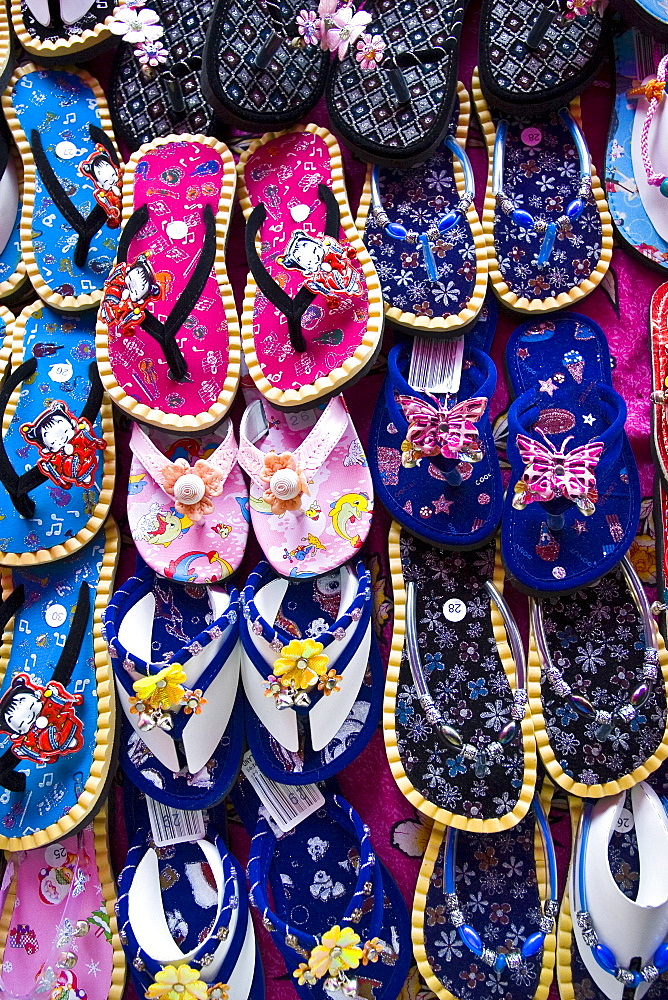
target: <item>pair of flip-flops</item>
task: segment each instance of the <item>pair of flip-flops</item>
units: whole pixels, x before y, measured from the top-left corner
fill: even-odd
[[[235,588],[165,579],[144,566],[116,592],[105,613],[104,629],[123,715],[121,744],[122,766],[133,783],[150,797],[178,809],[208,808],[222,800],[232,786],[240,768],[245,735],[255,761],[264,774],[285,784],[305,784],[335,775],[362,752],[378,724],[383,688],[383,669],[372,629],[370,575],[361,562],[321,577],[287,580],[279,577],[263,562],[250,575],[241,599]]]
[[[103,807],[90,825],[58,842],[8,854],[0,895],[2,902],[0,921],[0,989],[5,997],[49,996],[63,1000],[122,1000],[125,976],[125,961],[119,938],[114,910],[116,891],[110,864],[106,815]]]
[[[248,868],[252,903],[280,953],[296,995],[305,1000],[335,996],[372,996],[380,1000],[393,1000],[401,992],[412,957],[409,913],[395,882],[378,857],[371,842],[369,827],[333,786],[326,786],[318,807],[307,814],[287,833],[280,831],[269,809],[261,805],[248,780],[242,777],[232,794],[233,804],[252,838]]]

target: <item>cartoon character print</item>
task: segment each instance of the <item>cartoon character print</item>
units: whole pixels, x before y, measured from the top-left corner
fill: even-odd
[[[84,856],[80,859],[77,852],[68,851],[63,844],[56,843],[48,846],[44,852],[45,866],[41,868],[38,874],[38,891],[41,901],[48,905],[58,905],[68,898],[78,870],[86,864],[88,859],[84,851]]]
[[[68,970],[60,970],[56,984],[53,988],[50,995],[49,1000],[87,1000],[88,995],[85,989],[79,988],[76,975],[72,972]]]
[[[150,252],[142,253],[130,263],[120,262],[114,267],[105,283],[102,301],[100,307],[100,318],[109,326],[113,325],[117,327],[117,335],[123,336],[132,334],[136,326],[142,323],[146,316],[146,308],[150,302],[165,298],[171,277],[165,272],[154,272],[150,260]]]
[[[95,201],[104,211],[107,216],[107,225],[111,228],[119,228],[121,221],[121,201],[120,168],[112,161],[109,151],[99,142],[94,151],[83,161],[79,165],[79,171],[93,182]]]
[[[147,543],[166,547],[179,538],[194,524],[187,515],[178,515],[173,507],[169,509],[162,508],[155,502],[138,520],[135,526],[135,535],[138,539]]]
[[[55,762],[64,756],[78,752],[83,746],[83,724],[76,714],[76,706],[83,703],[83,694],[70,694],[58,681],[51,681],[44,685],[33,682],[28,674],[19,673],[13,679],[9,689],[0,700],[0,735],[9,735],[11,743],[11,749],[17,758],[43,764]]]
[[[96,436],[91,423],[87,418],[74,416],[65,402],[56,400],[33,421],[19,426],[20,433],[26,442],[37,447],[39,454],[37,467],[54,485],[69,490],[73,486],[89,488],[93,485],[99,461],[97,451],[107,448],[105,440]]]
[[[292,235],[282,256],[278,257],[278,263],[286,269],[299,270],[305,275],[304,287],[316,294],[323,294],[331,305],[335,305],[341,297],[362,296],[363,289],[359,273],[353,267],[351,261],[356,259],[356,252],[352,246],[342,244],[332,237],[326,236],[316,238],[301,230],[296,230]]]

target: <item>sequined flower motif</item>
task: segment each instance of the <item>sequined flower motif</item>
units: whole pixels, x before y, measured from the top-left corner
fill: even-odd
[[[372,35],[365,32],[357,43],[357,54],[356,58],[363,70],[372,70],[376,69],[378,64],[382,61],[385,48],[385,43],[380,35]]]
[[[263,499],[270,507],[273,514],[280,515],[288,511],[295,511],[300,509],[303,495],[309,495],[308,485],[306,477],[298,466],[292,453],[286,452],[280,455],[272,451],[264,456],[264,466],[260,476],[261,481],[269,484],[263,495]]]
[[[307,691],[311,689],[325,672],[329,659],[327,655],[322,652],[324,648],[323,644],[310,638],[305,640],[292,639],[287,646],[282,647],[280,656],[275,660],[273,667],[273,674],[281,680],[282,686]]]
[[[158,14],[147,8],[137,9],[127,4],[114,8],[112,20],[107,24],[112,33],[121,36],[123,41],[136,45],[146,42],[156,41],[164,34],[164,28],[160,25]]]
[[[181,704],[186,694],[183,684],[186,679],[186,675],[180,665],[170,665],[153,674],[142,677],[133,682],[133,688],[137,695],[137,699],[130,699],[131,703],[142,703],[146,708],[168,710]],[[131,710],[137,706],[133,704]]]
[[[350,45],[354,45],[372,19],[372,15],[365,11],[358,11],[356,14],[352,3],[347,3],[336,10],[331,14],[322,15],[321,48],[337,53],[339,59],[344,59]],[[326,5],[331,7],[331,3],[325,1]],[[320,7],[324,6],[321,1]]]
[[[387,949],[387,945],[377,936],[366,941],[363,948],[362,963],[365,967],[370,962],[377,962]]]
[[[608,0],[566,0],[566,9],[563,14],[565,20],[572,20],[580,16],[584,16],[591,13],[595,13],[602,17],[608,4]]]
[[[326,975],[335,976],[341,971],[357,968],[363,956],[363,949],[359,947],[360,937],[351,927],[335,925],[322,935],[320,944],[313,948],[309,956],[308,963],[309,969],[318,979]]]
[[[142,67],[152,69],[167,62],[169,57],[168,51],[160,40],[141,42],[134,50],[134,54]]]
[[[326,697],[332,693],[340,690],[340,683],[342,680],[342,676],[337,674],[335,669],[332,668],[320,677],[318,684],[318,690],[324,691],[323,692]]]
[[[229,1000],[229,994],[228,985],[223,983],[216,983],[216,984],[209,986],[207,993],[207,1000]]]
[[[318,45],[320,40],[320,19],[314,11],[300,10],[296,19],[298,32],[306,45]]]
[[[202,690],[200,689],[196,689],[192,691],[185,692],[185,700],[183,710],[186,715],[194,714],[197,715],[201,714],[202,707],[207,704],[207,699],[203,697]]]
[[[186,459],[181,458],[167,465],[161,470],[165,492],[174,496],[176,513],[186,515],[194,524],[213,511],[214,506],[211,498],[219,496],[223,490],[223,477],[221,471],[204,459],[200,459],[191,467]]]
[[[145,992],[145,997],[149,1000],[207,1000],[208,985],[199,979],[199,972],[184,964],[177,967],[169,965],[155,974],[154,981]]]
[[[316,984],[317,978],[315,974],[310,969],[307,963],[300,963],[296,970],[294,970],[293,975],[297,980],[299,986],[307,985],[311,986]]]

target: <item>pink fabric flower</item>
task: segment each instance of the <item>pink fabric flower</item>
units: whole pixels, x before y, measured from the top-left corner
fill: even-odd
[[[358,52],[356,58],[361,66],[362,70],[374,70],[383,58],[384,51],[386,47],[385,43],[380,35],[371,35],[365,32],[357,43],[357,48]]]
[[[142,67],[155,67],[168,61],[168,52],[164,45],[159,41],[146,41],[138,45],[134,50],[134,54]]]
[[[157,13],[147,8],[137,9],[126,4],[115,9],[113,13],[113,17],[108,26],[112,33],[122,36],[123,41],[136,45],[149,41],[155,41],[163,35],[164,29],[160,23]]]
[[[299,33],[307,45],[317,45],[320,40],[320,31],[321,21],[314,11],[302,10],[298,14],[296,20]]]
[[[270,484],[275,473],[285,470],[290,470],[296,473],[298,494],[291,498],[282,498],[277,496],[270,487],[263,493],[263,499],[271,508],[273,514],[280,515],[288,511],[295,511],[301,509],[301,500],[303,495],[309,495],[307,479],[298,467],[292,454],[288,452],[279,455],[272,451],[264,456],[264,467],[259,479]]]
[[[326,6],[331,9],[331,0],[321,0],[319,11],[322,17],[321,40],[321,47],[332,52],[336,51],[339,59],[345,58],[350,45],[355,43],[371,20],[372,15],[363,10],[355,13],[352,3],[348,3],[331,13],[325,14],[320,8]]]
[[[192,468],[186,459],[181,458],[163,467],[162,474],[164,488],[167,493],[175,497],[175,508],[178,513],[187,516],[193,523],[197,523],[205,516],[211,513],[214,508],[211,498],[218,496],[222,493],[223,489],[222,473],[207,461],[199,458]],[[179,482],[185,478],[202,480],[199,492],[203,492],[200,498],[191,503],[180,498]],[[185,486],[181,481],[181,487]]]

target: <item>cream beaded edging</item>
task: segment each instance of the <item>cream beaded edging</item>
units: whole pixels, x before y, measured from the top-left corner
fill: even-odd
[[[382,295],[377,273],[353,221],[346,192],[340,148],[334,136],[326,129],[312,124],[295,126],[279,132],[267,132],[243,153],[238,164],[239,198],[246,221],[253,209],[244,180],[244,169],[248,160],[259,147],[280,136],[297,132],[308,132],[321,138],[329,149],[332,183],[331,188],[339,207],[342,227],[361,264],[367,287],[369,307],[366,330],[362,342],[351,356],[337,369],[298,390],[279,390],[268,380],[259,362],[255,348],[253,324],[254,304],[257,287],[254,279],[249,272],[245,291],[241,326],[244,355],[251,376],[258,389],[271,404],[288,409],[298,409],[314,405],[324,397],[330,397],[342,389],[352,380],[362,375],[373,362],[381,344],[384,317]]]
[[[490,280],[496,295],[506,306],[521,313],[535,315],[556,311],[576,303],[591,293],[602,280],[608,270],[612,256],[613,244],[613,233],[610,214],[603,190],[595,168],[592,163],[592,193],[596,201],[602,224],[601,254],[596,267],[588,277],[568,291],[544,299],[520,297],[509,289],[501,273],[494,245],[495,198],[492,194],[493,166],[496,129],[481,88],[477,66],[473,73],[471,90],[488,154],[489,169],[482,218],[482,227],[486,236],[488,263]],[[580,98],[575,98],[570,105],[570,113],[577,123],[581,125]]]
[[[108,346],[108,327],[98,317],[96,336],[97,359],[102,382],[114,402],[134,419],[176,432],[198,432],[213,426],[223,419],[233,401],[239,384],[241,356],[239,325],[232,289],[228,279],[225,261],[225,252],[236,184],[236,171],[232,154],[225,144],[209,137],[184,133],[160,138],[141,146],[124,165],[122,200],[122,224],[126,225],[134,211],[134,174],[140,160],[149,152],[169,143],[200,143],[216,151],[222,159],[224,172],[216,218],[216,249],[214,268],[225,312],[228,332],[228,361],[226,377],[218,400],[205,411],[187,416],[178,416],[147,405],[128,395],[118,383],[111,367]]]
[[[409,328],[409,332],[419,333],[426,331],[432,336],[438,333],[447,333],[454,336],[462,332],[477,319],[483,304],[487,288],[488,270],[485,235],[474,203],[467,210],[467,220],[471,229],[476,252],[476,282],[467,306],[458,313],[443,317],[423,317],[385,304],[385,317],[394,323]],[[458,124],[454,137],[463,149],[466,145],[470,122],[471,104],[468,92],[462,83],[458,82],[459,117]],[[373,167],[369,165],[356,217],[356,226],[362,239],[371,205],[371,176]],[[465,192],[464,174],[460,161],[453,156],[454,176],[458,192],[462,197]]]
[[[27,63],[16,69],[2,97],[2,107],[8,124],[23,161],[24,175],[23,202],[20,227],[22,253],[29,278],[36,292],[48,304],[64,311],[79,311],[97,307],[102,297],[102,289],[76,296],[71,295],[63,296],[52,288],[43,278],[37,265],[32,244],[32,220],[35,200],[36,168],[31,147],[22,129],[12,103],[12,92],[16,83],[21,77],[44,70],[32,63]],[[72,66],[63,66],[63,71],[79,77],[91,90],[96,100],[102,129],[109,137],[120,160],[105,95],[97,80],[85,71]]]
[[[11,851],[28,850],[46,845],[78,831],[106,792],[114,748],[116,709],[115,691],[109,654],[102,633],[102,614],[110,600],[119,551],[119,532],[115,522],[110,518],[105,525],[105,548],[94,601],[93,636],[98,714],[95,746],[90,772],[78,800],[61,819],[42,830],[22,837],[6,837],[0,834],[0,849]],[[4,632],[0,649],[0,684],[4,679],[9,663],[14,630],[14,619],[11,619]],[[6,568],[1,575],[3,601],[7,599],[14,588],[11,571]]]
[[[76,552],[99,532],[109,512],[114,491],[116,468],[116,458],[113,416],[111,402],[105,392],[100,409],[101,434],[107,444],[103,454],[103,472],[100,491],[96,504],[85,525],[73,536],[49,548],[20,554],[0,552],[0,566],[35,566],[63,558]],[[12,325],[13,318],[7,309],[0,313],[7,323],[6,316],[12,317],[7,324],[8,333],[0,351],[0,374],[8,374],[24,361],[24,341],[25,327],[29,317],[39,312],[45,306],[40,300],[25,307]],[[6,433],[16,410],[22,387],[18,385],[7,404],[2,423],[2,434]]]
[[[501,817],[485,819],[466,817],[437,806],[422,795],[413,785],[406,773],[398,749],[395,716],[397,694],[405,635],[406,593],[401,561],[400,542],[402,527],[393,521],[389,536],[389,555],[394,601],[394,618],[392,642],[387,672],[383,708],[383,731],[387,756],[393,776],[403,794],[418,810],[438,823],[475,833],[494,833],[514,827],[526,814],[530,807],[535,787],[537,758],[531,717],[527,710],[521,722],[522,741],[524,760],[523,782],[515,807]],[[495,603],[490,601],[491,617],[498,652],[512,691],[516,689],[516,672],[502,617]],[[499,593],[503,592],[504,575],[498,549],[495,555],[494,584]]]

